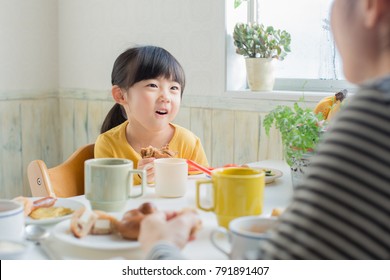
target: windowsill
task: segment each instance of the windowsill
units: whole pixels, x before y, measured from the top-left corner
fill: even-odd
[[[312,108],[324,97],[334,95],[334,92],[304,91],[288,91],[278,90],[267,92],[255,92],[248,90],[239,90],[235,91],[225,91],[221,96],[199,95],[183,95],[182,106],[190,108],[196,108],[215,109],[244,111],[267,112],[279,105],[286,105],[291,106],[296,102],[302,101],[307,107]]]
[[[316,102],[320,101],[323,97],[334,95],[334,92],[302,91],[285,91],[281,90],[267,91],[253,91],[249,90],[245,90],[227,91],[225,92],[225,96],[229,98],[241,99],[264,100],[292,101],[298,101],[303,97],[303,101],[312,102]]]

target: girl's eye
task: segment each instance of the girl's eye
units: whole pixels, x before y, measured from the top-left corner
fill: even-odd
[[[157,88],[157,85],[155,84],[148,84],[148,87]]]
[[[172,86],[171,89],[174,90],[180,90],[178,86]]]

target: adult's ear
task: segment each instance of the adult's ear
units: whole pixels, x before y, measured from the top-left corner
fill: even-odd
[[[124,94],[122,90],[119,86],[115,85],[113,86],[112,87],[112,96],[116,103],[123,105],[125,103],[125,99]]]
[[[364,8],[365,18],[365,25],[367,28],[371,28],[375,27],[383,15],[385,17],[388,12],[388,7],[387,7],[389,4],[387,0],[365,0]]]

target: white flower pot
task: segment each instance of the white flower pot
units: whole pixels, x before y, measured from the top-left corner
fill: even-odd
[[[275,80],[274,71],[273,58],[246,58],[246,65],[247,79],[249,86],[252,91],[272,91],[273,89]]]

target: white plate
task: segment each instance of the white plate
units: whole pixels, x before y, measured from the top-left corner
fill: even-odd
[[[56,225],[53,231],[54,237],[66,243],[80,247],[103,250],[117,250],[132,249],[140,247],[139,242],[124,239],[120,236],[116,234],[104,235],[88,235],[82,238],[77,238],[71,233],[70,228],[70,221],[66,220]]]
[[[64,207],[72,209],[74,211],[84,206],[82,203],[68,198],[57,198],[57,200],[54,205],[56,207]],[[71,217],[73,215],[71,214],[63,216],[54,218],[42,219],[33,219],[28,216],[26,218],[26,224],[46,224],[57,223],[61,221],[65,220]],[[35,198],[35,196],[32,200],[34,201],[42,198]]]
[[[15,260],[23,258],[23,256],[27,251],[31,249],[31,244],[28,243],[24,241],[10,240],[0,240],[0,259],[3,260]]]
[[[271,176],[265,176],[265,182],[266,184],[274,182],[275,180],[283,175],[283,172],[277,169],[270,168],[266,167],[259,167],[255,166],[257,167],[251,167],[253,168],[267,170],[269,170],[275,175]]]

